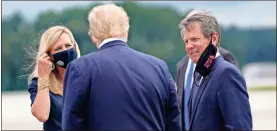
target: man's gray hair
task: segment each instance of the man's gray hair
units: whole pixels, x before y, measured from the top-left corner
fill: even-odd
[[[219,47],[220,40],[221,34],[221,30],[219,25],[216,19],[211,13],[204,10],[193,10],[180,22],[179,26],[181,30],[181,35],[183,39],[184,37],[184,29],[189,30],[193,28],[194,28],[194,22],[200,22],[201,28],[202,33],[204,34],[205,38],[209,39],[211,35],[213,32],[217,32],[219,35],[219,39],[217,45]]]

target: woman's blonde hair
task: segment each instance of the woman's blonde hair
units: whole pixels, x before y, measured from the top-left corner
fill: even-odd
[[[68,34],[71,40],[72,44],[74,44],[77,52],[77,56],[79,59],[80,55],[80,51],[77,42],[76,42],[72,33],[67,27],[63,26],[53,26],[49,28],[41,35],[38,51],[39,52],[35,52],[36,54],[32,65],[36,65],[35,66],[32,72],[29,76],[28,83],[30,84],[31,81],[33,77],[38,77],[38,63],[40,56],[44,53],[49,53],[51,50],[56,41],[58,40],[62,33],[64,33]],[[62,95],[63,93],[61,88],[63,83],[61,83],[63,82],[59,79],[57,70],[52,70],[49,76],[50,87],[49,88],[51,92],[57,94]]]
[[[129,18],[127,14],[123,8],[115,5],[116,4],[104,4],[106,5],[101,5],[93,8],[89,13],[88,15],[88,19],[90,27],[89,30],[89,34],[90,36],[94,36],[97,40],[101,42],[106,39],[109,38],[115,37],[124,39],[126,43],[129,29]]]

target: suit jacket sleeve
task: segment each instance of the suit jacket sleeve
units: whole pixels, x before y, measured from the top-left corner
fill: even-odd
[[[227,68],[226,70],[221,73],[220,79],[219,81],[219,85],[217,89],[217,94],[218,102],[221,114],[222,115],[224,124],[225,130],[252,130],[252,118],[249,100],[249,96],[248,95],[246,86],[245,81],[241,74],[240,74],[238,69],[231,68]]]
[[[166,79],[168,87],[169,93],[169,98],[168,100],[166,110],[167,108],[166,117],[166,130],[181,130],[181,116],[180,112],[179,105],[177,97],[177,93],[174,81],[170,73],[169,72],[168,67],[166,71],[165,69],[166,75]]]
[[[72,63],[70,63],[67,68],[64,79],[64,85],[63,104],[62,125],[62,129],[65,130],[79,129],[83,129],[86,128],[85,125],[85,118],[86,114],[85,114],[87,107],[86,107],[88,99],[88,93],[89,95],[88,87],[84,82],[84,78],[80,72],[79,68]]]

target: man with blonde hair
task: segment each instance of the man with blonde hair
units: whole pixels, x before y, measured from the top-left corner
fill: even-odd
[[[129,18],[124,9],[113,4],[106,4],[95,7],[90,11],[88,16],[89,26],[89,36],[98,49],[96,52],[88,54],[75,61],[71,62],[67,69],[64,81],[64,101],[63,116],[62,120],[63,124],[63,130],[81,129],[100,130],[181,130],[181,120],[179,107],[174,82],[164,61],[152,56],[139,52],[128,47],[127,42],[129,27]]]

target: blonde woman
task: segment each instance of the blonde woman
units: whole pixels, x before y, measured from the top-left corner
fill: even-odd
[[[63,91],[63,82],[65,70],[68,64],[72,61],[80,56],[80,51],[78,45],[75,40],[71,31],[67,28],[63,26],[54,26],[47,29],[42,35],[40,40],[38,52],[34,61],[36,65],[28,80],[29,86],[28,90],[30,94],[31,104],[31,111],[34,117],[36,117],[39,121],[43,122],[43,130],[61,130],[62,111]]]

